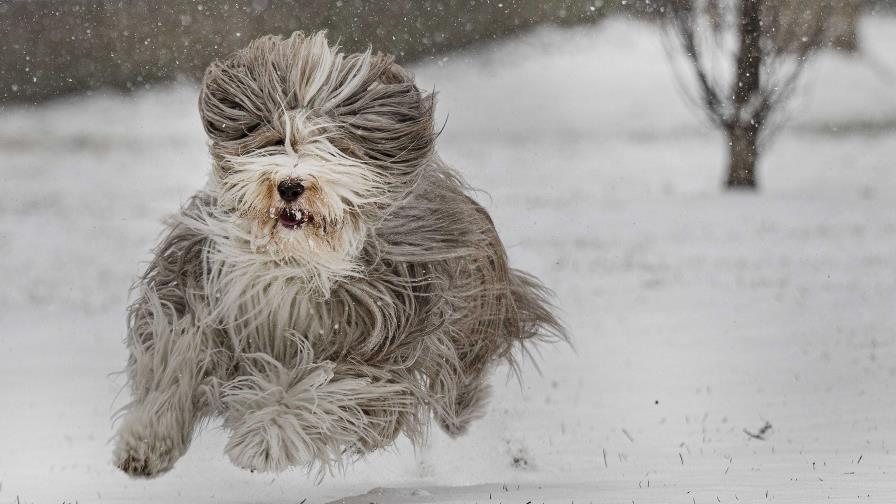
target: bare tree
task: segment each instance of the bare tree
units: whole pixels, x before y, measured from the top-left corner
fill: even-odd
[[[698,84],[696,95],[692,97],[713,124],[725,133],[729,146],[729,162],[726,183],[727,188],[755,189],[757,185],[756,168],[763,140],[768,136],[769,124],[791,94],[809,58],[826,40],[826,25],[834,2],[852,2],[856,0],[819,0],[808,9],[793,0],[670,0],[666,6],[667,34],[682,50]]]

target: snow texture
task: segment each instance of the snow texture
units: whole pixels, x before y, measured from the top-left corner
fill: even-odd
[[[896,57],[896,18],[878,17],[861,24],[863,51],[857,58],[827,53],[812,63],[791,113],[793,120],[761,162],[759,195],[722,192],[723,140],[684,105],[655,27],[621,19],[574,29],[550,28],[415,68],[422,85],[440,91],[439,113],[448,123],[439,141],[442,156],[480,188],[515,265],[530,270],[555,289],[577,349],[545,348],[539,374],[529,365],[523,387],[496,375],[489,413],[456,442],[434,429],[429,445],[415,453],[406,440],[318,484],[298,470],[274,478],[235,469],[222,453],[226,439],[215,424],[206,429],[171,473],[151,482],[130,480],[111,465],[111,415],[123,404],[124,318],[128,287],[155,241],[160,220],[204,182],[209,164],[196,108],[196,88],[185,83],[125,97],[110,94],[4,111],[0,127],[0,366],[0,503],[99,502],[232,503],[367,502],[646,502],[896,502],[896,333],[896,211]]]

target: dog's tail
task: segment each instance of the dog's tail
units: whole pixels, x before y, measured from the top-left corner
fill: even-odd
[[[518,352],[513,352],[508,358],[512,371],[517,374],[522,359],[530,361],[538,369],[538,361],[534,358],[533,349],[537,352],[538,347],[529,343],[554,343],[561,342],[572,345],[566,327],[556,315],[557,309],[553,303],[554,293],[531,274],[510,267],[509,274],[509,288],[511,300],[511,314],[506,320],[505,335],[517,341]]]

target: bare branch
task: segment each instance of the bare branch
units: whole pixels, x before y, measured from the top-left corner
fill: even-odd
[[[720,126],[725,126],[730,119],[722,98],[720,86],[715,84],[704,66],[704,58],[696,43],[695,26],[699,21],[695,17],[700,14],[688,6],[668,10],[667,24],[675,34],[684,54],[688,59],[699,87],[699,93],[704,111],[712,122]]]
[[[763,123],[767,121],[772,111],[779,109],[778,105],[791,97],[812,54],[824,46],[828,32],[827,24],[832,8],[830,2],[824,2],[814,10],[793,15],[788,19],[781,13],[784,3],[772,2],[767,9],[767,23],[772,23],[767,27],[778,36],[777,40],[768,40],[764,47],[767,52],[765,71],[766,77],[762,92],[762,100],[754,112],[754,116]]]

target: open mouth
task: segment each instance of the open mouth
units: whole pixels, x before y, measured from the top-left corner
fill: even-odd
[[[309,212],[299,208],[285,208],[279,212],[279,223],[283,226],[289,229],[297,229],[308,223],[313,222],[313,218]]]

